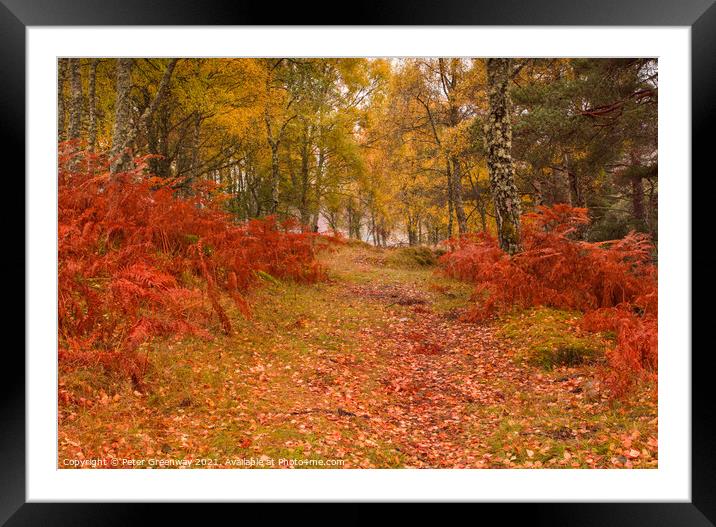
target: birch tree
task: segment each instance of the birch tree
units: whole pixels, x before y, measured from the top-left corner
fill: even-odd
[[[97,135],[97,101],[96,86],[97,68],[100,60],[94,57],[90,62],[90,67],[88,81],[88,138],[87,142],[89,151],[94,152],[96,147]]]
[[[58,92],[57,96],[58,110],[58,120],[57,124],[58,128],[58,141],[61,142],[65,140],[66,124],[66,112],[65,89],[67,77],[68,64],[67,66],[68,59],[60,58],[58,61]]]
[[[68,139],[73,140],[80,138],[82,131],[82,113],[84,101],[83,99],[82,82],[80,64],[80,59],[73,58],[68,60],[70,79],[70,97],[69,118]]]
[[[138,130],[142,130],[145,136],[149,122],[168,90],[172,74],[179,59],[172,59],[167,65],[154,97],[149,105],[140,116],[137,127],[131,125],[131,79],[132,59],[119,59],[117,66],[117,94],[115,118],[111,156],[111,173],[115,174],[126,170],[131,167],[131,155],[130,148],[136,137]]]
[[[129,58],[121,58],[117,60],[116,69],[116,85],[115,116],[113,125],[112,140],[112,147],[110,153],[110,170],[112,174],[123,172],[130,168],[131,164],[131,156],[127,150],[127,139],[131,125],[131,75],[133,59]]]
[[[494,204],[498,237],[501,248],[512,255],[520,250],[520,217],[521,211],[520,200],[515,183],[513,162],[511,157],[512,137],[508,84],[510,80],[510,59],[502,58],[487,59],[487,67],[489,110],[488,117],[485,127],[485,136],[488,168]]]

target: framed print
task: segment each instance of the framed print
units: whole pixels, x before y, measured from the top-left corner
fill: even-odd
[[[513,511],[536,523],[712,525],[714,469],[704,350],[692,346],[692,173],[706,171],[705,137],[713,107],[716,8],[708,0],[655,6],[636,0],[618,3],[513,2],[362,6],[347,27],[294,8],[275,14],[268,6],[178,2],[100,6],[92,2],[2,1],[4,145],[25,175],[25,358],[5,385],[1,517],[9,525],[108,523],[141,520],[154,502],[468,502]]]

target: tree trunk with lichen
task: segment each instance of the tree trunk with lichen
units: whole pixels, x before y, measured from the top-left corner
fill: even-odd
[[[448,213],[447,238],[452,238],[453,234],[454,199],[453,184],[453,180],[451,172],[451,167],[448,159],[446,157],[446,167],[447,189]]]
[[[458,157],[454,156],[452,159],[452,178],[453,196],[455,212],[458,225],[459,234],[462,235],[467,233],[467,217],[464,210],[462,195],[462,166]]]
[[[82,131],[82,114],[84,99],[83,100],[82,82],[80,64],[80,59],[73,58],[69,60],[70,86],[70,98],[68,139],[72,140],[76,140],[80,138]]]
[[[131,148],[139,130],[145,138],[149,135],[149,122],[168,91],[173,72],[179,59],[171,59],[168,63],[152,100],[140,117],[136,126],[132,126],[131,120],[132,108],[131,97],[132,80],[131,82],[132,59],[123,58],[117,60],[116,98],[115,105],[115,121],[113,131],[113,141],[110,155],[111,159],[110,170],[113,175],[131,169],[133,164]]]
[[[131,85],[132,58],[121,58],[117,59],[115,113],[112,140],[112,147],[110,153],[110,167],[112,175],[128,170],[132,164],[131,156],[127,150],[129,145],[128,138],[131,126],[131,101],[130,97]]]
[[[487,59],[487,72],[489,95],[489,113],[485,129],[485,135],[488,169],[495,210],[498,238],[501,248],[510,254],[520,251],[520,219],[521,209],[519,195],[515,184],[514,169],[511,155],[512,137],[508,83],[510,79],[510,59]]]
[[[65,90],[68,68],[68,59],[60,58],[58,61],[58,121],[57,125],[58,127],[58,141],[61,142],[65,140],[66,126],[66,113]]]
[[[88,80],[88,140],[87,147],[90,152],[94,152],[96,147],[97,137],[97,111],[96,80],[97,68],[100,60],[95,58],[90,61],[90,68]]]
[[[270,210],[271,214],[276,214],[279,206],[279,189],[280,179],[279,158],[278,143],[274,142],[270,142],[271,152],[271,199]]]

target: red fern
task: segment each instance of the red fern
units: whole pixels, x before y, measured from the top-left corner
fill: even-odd
[[[196,185],[191,198],[180,199],[164,179],[147,176],[143,160],[137,160],[137,169],[110,178],[105,160],[99,155],[79,161],[70,153],[77,150],[66,145],[60,152],[58,206],[58,240],[59,342],[61,363],[99,364],[109,367],[120,367],[139,378],[144,363],[137,352],[141,344],[155,337],[190,334],[207,338],[216,316],[223,331],[231,332],[231,321],[222,303],[223,294],[233,299],[238,309],[247,316],[251,313],[244,294],[256,283],[256,271],[262,271],[278,278],[309,282],[323,279],[326,273],[316,260],[316,234],[304,232],[295,224],[277,221],[273,218],[238,224],[220,209],[221,195],[212,184]]]
[[[624,392],[633,374],[657,371],[657,271],[650,259],[653,248],[646,235],[633,232],[622,239],[608,242],[590,243],[575,240],[570,236],[588,221],[587,210],[563,205],[550,207],[539,207],[536,212],[523,216],[523,251],[513,256],[504,253],[493,237],[483,234],[451,241],[450,251],[440,259],[443,269],[449,276],[476,283],[476,305],[466,317],[472,321],[482,320],[515,308],[526,308],[539,305],[563,309],[579,310],[587,314],[583,325],[596,331],[613,330],[617,336],[617,347],[609,353],[615,392]]]

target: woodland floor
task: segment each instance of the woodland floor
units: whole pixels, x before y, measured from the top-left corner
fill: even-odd
[[[142,392],[121,379],[88,369],[60,372],[59,450],[58,467],[65,468],[65,459],[133,459],[146,468],[150,459],[191,461],[191,467],[236,467],[251,459],[278,466],[279,459],[294,459],[336,469],[330,460],[341,460],[343,468],[454,468],[513,468],[517,467],[578,468],[657,467],[657,416],[654,390],[642,386],[625,399],[613,401],[594,391],[595,366],[563,367],[548,371],[516,359],[521,342],[503,338],[499,321],[486,325],[461,322],[458,315],[468,304],[472,287],[439,275],[434,268],[395,264],[390,251],[347,245],[323,257],[329,268],[329,281],[313,285],[270,282],[252,294],[253,317],[247,320],[234,312],[234,335],[207,341],[192,339],[155,345],[148,352],[150,364]]]

